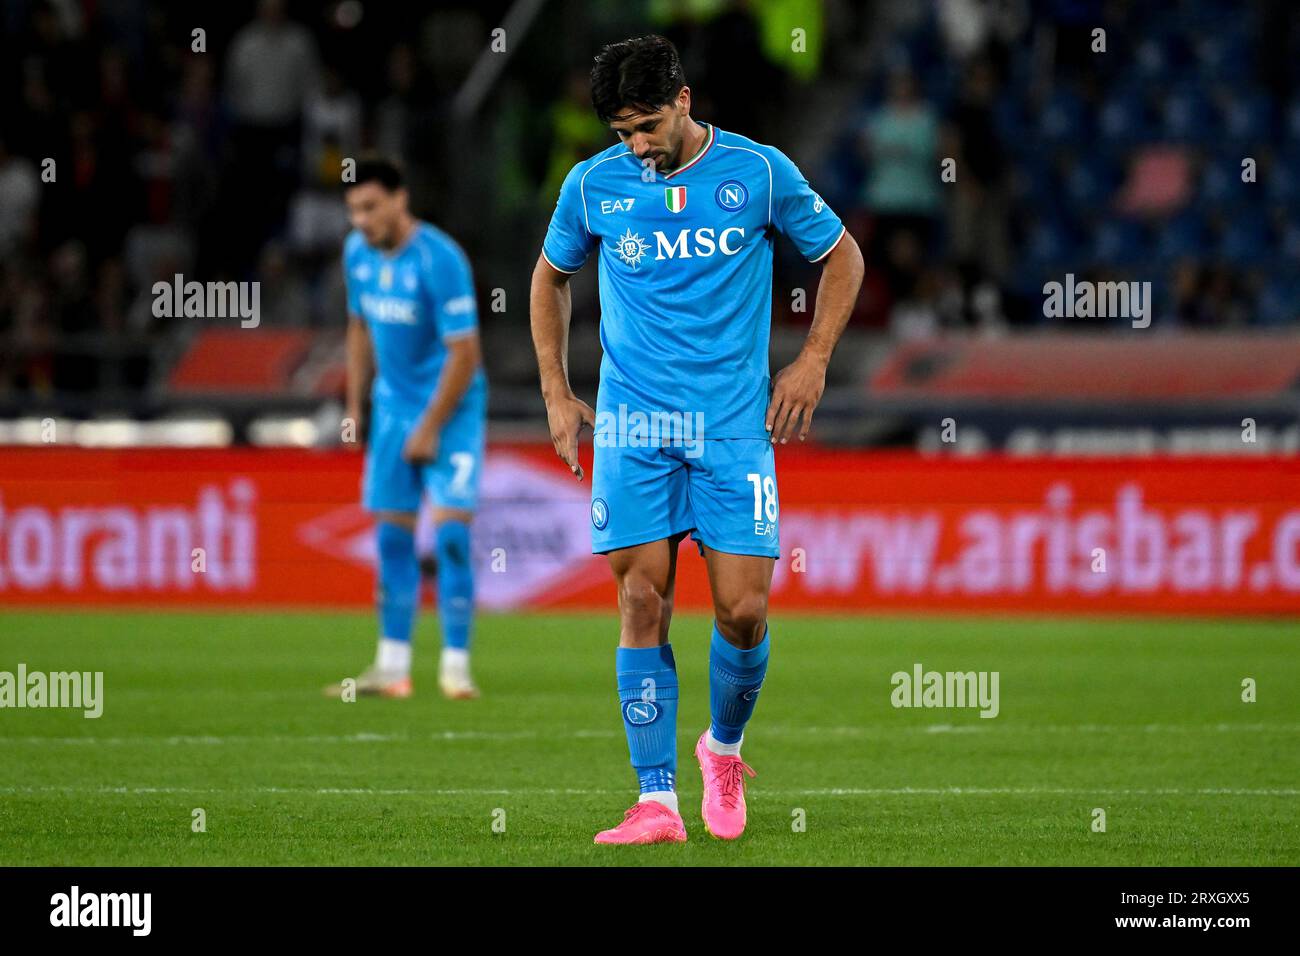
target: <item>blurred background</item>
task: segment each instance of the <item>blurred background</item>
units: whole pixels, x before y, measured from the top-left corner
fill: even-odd
[[[87,423],[75,433],[95,444],[327,444],[337,440],[345,316],[339,254],[347,223],[338,185],[342,158],[377,149],[406,162],[416,212],[451,231],[473,258],[492,389],[493,437],[537,439],[544,419],[527,334],[528,279],[564,172],[614,140],[590,112],[587,70],[603,42],[660,31],[680,46],[698,117],[783,148],[849,225],[868,257],[865,285],[833,370],[816,437],[824,443],[967,451],[1154,451],[1174,447],[1248,452],[1300,446],[1296,391],[1300,376],[1300,31],[1288,2],[1107,3],[1072,0],[853,2],[846,0],[482,0],[425,4],[266,1],[184,4],[10,0],[0,22],[6,110],[0,130],[0,442],[38,442],[43,419]],[[228,319],[155,318],[151,286],[178,273],[198,281],[259,280],[260,327],[244,330]],[[1045,318],[1043,284],[1084,278],[1151,282],[1151,328],[1135,329],[1127,318]],[[779,242],[774,297],[773,361],[793,355],[812,316],[818,271]],[[591,399],[599,363],[594,265],[576,283],[572,369],[577,389]],[[968,425],[951,444],[940,440],[939,413]],[[1257,420],[1261,441],[1246,445],[1238,437],[1243,415]],[[955,183],[937,174],[953,158]]]
[[[574,483],[550,449],[528,328],[528,282],[565,171],[614,141],[589,109],[588,69],[603,43],[656,31],[681,50],[697,117],[777,146],[795,160],[866,251],[867,275],[807,445],[780,450],[782,550],[773,592],[782,608],[1297,612],[1300,583],[1300,27],[1289,2],[1026,0],[619,0],[482,0],[428,4],[246,0],[166,6],[137,1],[10,0],[0,20],[5,109],[0,127],[0,601],[27,604],[370,606],[373,531],[357,502],[361,457],[340,447],[346,321],[339,252],[347,224],[339,187],[343,160],[377,149],[406,163],[415,210],[457,237],[473,260],[490,388],[489,448],[474,543],[484,607],[613,607],[608,571],[588,546],[588,485]],[[260,283],[260,323],[246,329],[238,318],[156,317],[152,285],[180,274],[187,281]],[[813,314],[819,269],[777,242],[771,362],[778,368],[797,353]],[[1070,318],[1050,308],[1049,283],[1130,282],[1150,290],[1149,312]],[[600,356],[596,267],[576,276],[570,370],[578,394],[593,402]],[[703,565],[687,559],[678,592],[683,608],[709,606]],[[194,547],[208,548],[212,573],[190,568]]]

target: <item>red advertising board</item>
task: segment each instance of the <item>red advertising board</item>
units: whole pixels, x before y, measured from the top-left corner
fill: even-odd
[[[1295,614],[1300,610],[1300,460],[1285,458],[952,459],[800,447],[778,450],[781,558],[776,567],[772,611],[919,611]],[[373,594],[373,545],[369,519],[357,504],[362,459],[356,453],[285,450],[89,450],[0,448],[0,606],[267,607],[366,607]],[[496,446],[489,453],[474,541],[479,600],[484,608],[555,607],[613,609],[614,595],[604,560],[589,554],[589,484],[576,482],[547,447]],[[687,542],[679,566],[678,607],[707,608],[709,595],[702,562]]]

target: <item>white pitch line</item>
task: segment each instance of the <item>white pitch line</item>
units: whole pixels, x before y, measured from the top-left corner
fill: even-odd
[[[126,787],[47,786],[34,787],[0,786],[0,794],[69,793],[136,795],[171,794],[204,795],[336,795],[359,796],[502,796],[607,795],[626,794],[626,790],[556,788],[489,788],[425,789],[249,787],[245,788]],[[758,790],[750,797],[931,796],[1300,796],[1300,788],[1078,788],[1018,787],[903,787],[899,788],[843,788]]]
[[[366,732],[337,735],[312,734],[123,736],[109,737],[83,736],[0,736],[0,744],[59,745],[163,745],[168,746],[285,743],[306,744],[359,743],[417,743],[425,741],[564,739],[604,739],[624,736],[618,729],[586,729],[550,733],[539,731],[442,731],[420,736]],[[1167,724],[1121,725],[1082,724],[1074,725],[1021,725],[1005,723],[982,722],[978,724],[933,724],[903,727],[872,726],[808,727],[782,726],[759,728],[753,736],[792,737],[877,737],[888,739],[911,734],[1049,733],[1076,734],[1168,733],[1177,734],[1206,733],[1300,733],[1300,724],[1224,723],[1209,725],[1177,725]],[[678,735],[693,740],[694,731]]]

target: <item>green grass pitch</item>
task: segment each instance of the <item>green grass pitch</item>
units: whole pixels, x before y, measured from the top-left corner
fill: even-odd
[[[415,697],[407,701],[329,701],[319,688],[362,667],[374,649],[370,614],[5,613],[0,614],[0,669],[104,671],[105,708],[99,720],[66,710],[0,709],[0,865],[810,864],[1300,865],[1300,660],[1295,622],[1279,620],[1013,619],[985,617],[779,617],[773,620],[773,662],[746,740],[745,758],[759,773],[749,786],[749,831],[734,844],[712,840],[699,819],[700,782],[692,745],[707,721],[707,617],[678,615],[672,632],[680,679],[679,779],[688,844],[608,848],[591,844],[595,831],[618,822],[634,794],[613,687],[614,615],[484,615],[477,632],[475,672],[485,697],[473,702],[445,702],[436,689],[436,621],[424,613],[416,642]],[[928,670],[999,671],[1001,713],[982,720],[974,710],[893,708],[889,675],[919,662]],[[1243,678],[1257,681],[1258,702],[1241,701]],[[194,809],[204,810],[207,832],[192,832]],[[1105,832],[1093,832],[1094,808],[1105,811]]]

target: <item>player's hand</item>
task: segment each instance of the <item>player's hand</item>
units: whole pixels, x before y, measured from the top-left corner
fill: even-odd
[[[420,423],[409,433],[404,444],[402,455],[403,459],[413,465],[431,464],[436,458],[438,449],[438,437],[437,430],[424,424]]]
[[[548,424],[555,452],[562,459],[579,481],[583,479],[584,473],[578,459],[578,438],[584,424],[595,429],[595,411],[587,404],[570,393],[565,396],[547,402]]]
[[[823,394],[825,386],[826,364],[814,356],[803,354],[776,375],[765,421],[772,443],[785,443],[797,430],[800,441],[805,439],[809,430],[813,413]]]

